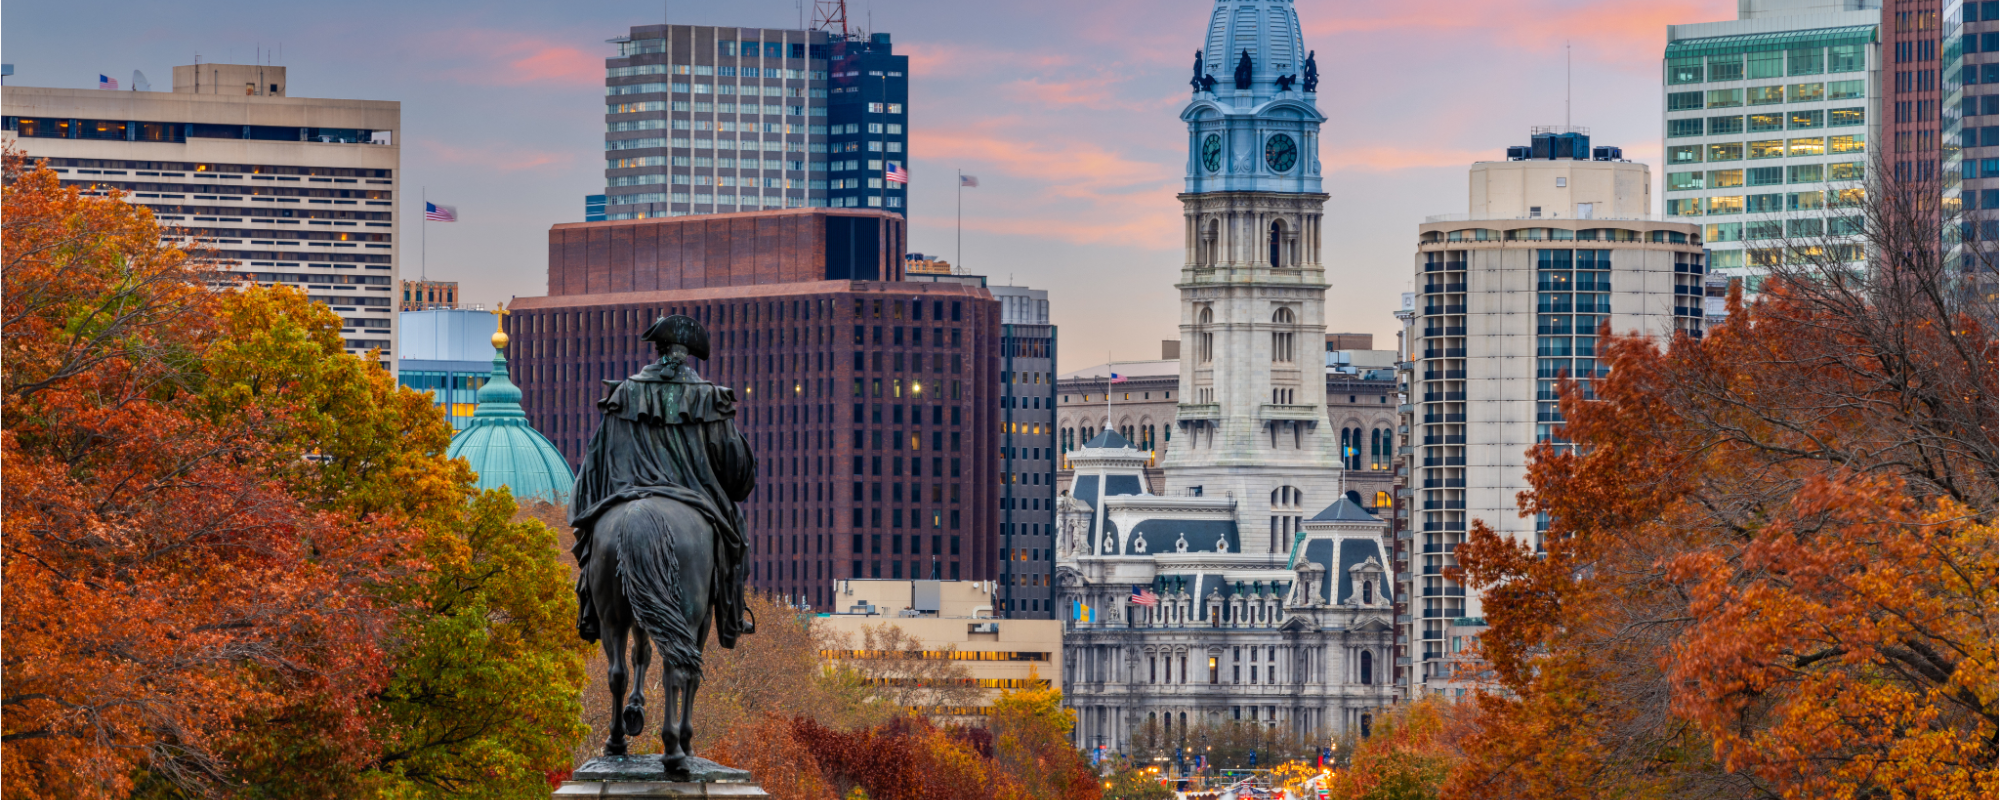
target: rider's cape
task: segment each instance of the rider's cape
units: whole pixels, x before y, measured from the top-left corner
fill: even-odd
[[[671,358],[647,365],[640,373],[618,383],[609,396],[597,403],[604,417],[590,443],[572,492],[569,523],[578,530],[574,551],[581,565],[589,560],[594,522],[606,511],[620,502],[647,496],[669,497],[695,509],[711,523],[717,538],[713,605],[719,643],[731,648],[742,629],[742,589],[746,576],[747,545],[744,516],[737,503],[747,497],[755,486],[756,464],[748,441],[734,425],[735,401],[732,390],[703,380],[690,366]]]

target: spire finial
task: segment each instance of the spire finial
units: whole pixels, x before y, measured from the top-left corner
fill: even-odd
[[[505,350],[510,340],[504,329],[504,319],[510,313],[503,304],[496,304],[496,330],[490,341],[497,350]]]

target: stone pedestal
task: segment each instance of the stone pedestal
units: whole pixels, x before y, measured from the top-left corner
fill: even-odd
[[[661,756],[655,755],[609,756],[590,759],[553,793],[553,798],[575,798],[598,797],[637,800],[656,798],[712,798],[732,800],[762,800],[770,796],[754,783],[749,772],[725,766],[697,757],[687,759],[681,769],[671,772],[664,769]]]

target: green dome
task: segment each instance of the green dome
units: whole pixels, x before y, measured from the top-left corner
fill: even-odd
[[[454,436],[447,453],[450,458],[465,458],[477,475],[475,485],[483,490],[507,487],[517,499],[539,499],[554,503],[566,502],[575,480],[563,456],[547,438],[531,427],[520,405],[521,391],[509,380],[504,355],[496,354],[490,379],[477,393],[477,406],[469,425]]]

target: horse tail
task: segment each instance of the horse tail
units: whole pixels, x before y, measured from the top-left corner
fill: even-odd
[[[620,521],[618,540],[618,570],[623,590],[640,626],[659,648],[666,667],[700,673],[702,656],[695,640],[696,633],[684,610],[680,565],[674,547],[674,520],[664,513],[659,500],[641,500],[628,503]]]

